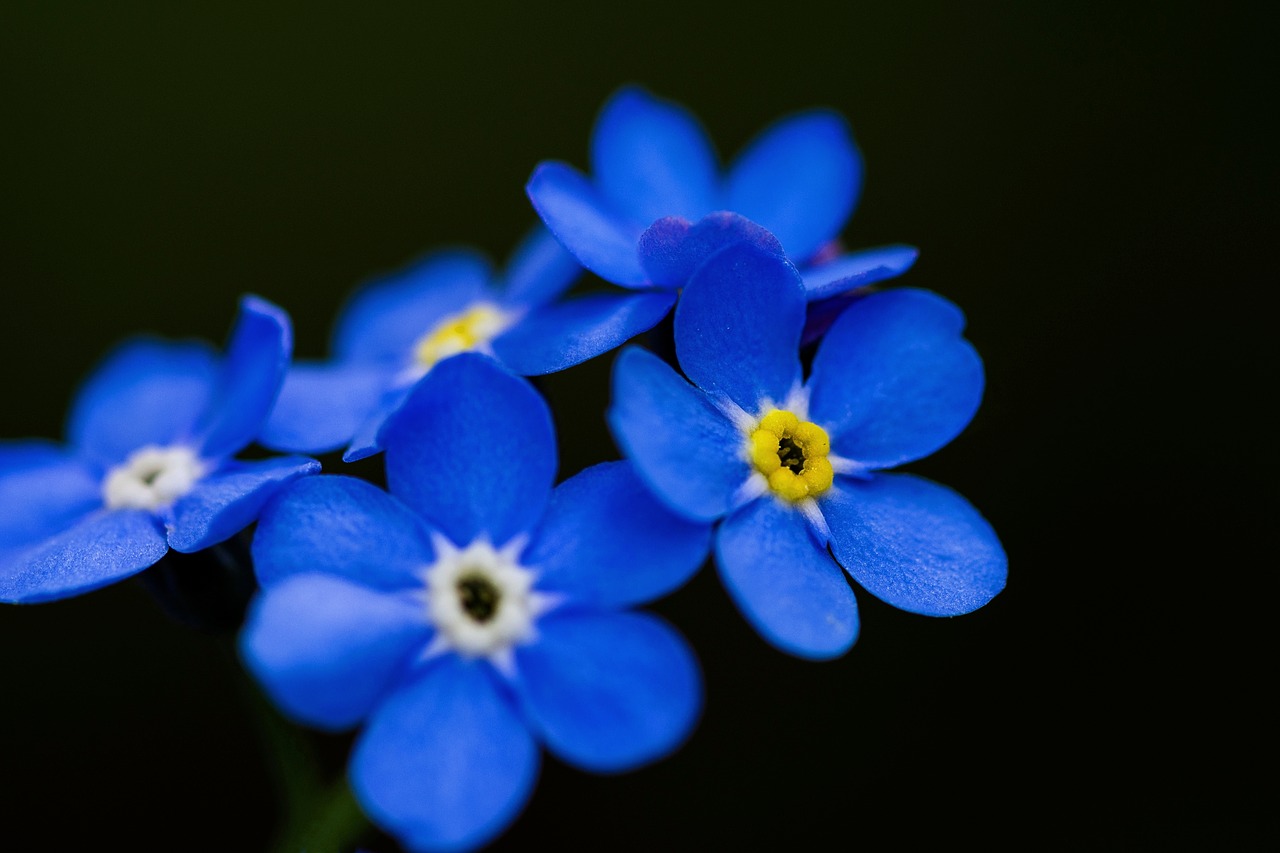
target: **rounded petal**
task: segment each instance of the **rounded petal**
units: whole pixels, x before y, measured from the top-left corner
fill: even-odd
[[[363,421],[352,438],[342,457],[343,461],[349,463],[374,455],[382,450],[379,434],[386,421],[398,410],[414,386],[410,383],[406,385],[394,385],[383,392],[373,410]]]
[[[674,314],[674,332],[678,361],[688,378],[709,394],[725,396],[752,415],[758,413],[765,399],[779,404],[800,382],[799,340],[805,319],[805,303],[800,276],[784,258],[748,243],[733,244],[714,255],[695,271],[682,295]]]
[[[764,226],[779,239],[790,257],[798,263],[808,260],[829,240],[838,236],[857,203],[862,181],[862,159],[845,120],[834,112],[819,110],[782,120],[765,131],[732,164],[728,180],[728,208]]]
[[[738,214],[727,212],[714,212],[694,224],[678,217],[668,217],[657,220],[641,235],[638,249],[642,264],[653,283],[674,289],[683,287],[696,269],[707,259],[725,247],[740,242],[749,242],[767,251],[782,255],[782,246],[770,232]]]
[[[374,714],[355,745],[349,773],[355,797],[374,823],[396,837],[407,850],[459,851],[477,848],[500,833],[521,812],[537,780],[540,756],[537,744],[486,663],[445,656],[431,666],[423,676],[394,693]]]
[[[420,381],[382,431],[389,490],[462,546],[483,535],[496,545],[529,531],[543,514],[559,464],[549,406],[528,382],[506,371],[493,358],[465,352],[440,362]]]
[[[214,391],[193,431],[193,444],[208,458],[222,458],[233,454],[252,442],[262,428],[279,394],[291,359],[293,343],[291,323],[287,315],[278,307],[257,297],[248,296],[241,299],[239,312],[219,373]]]
[[[852,577],[870,593],[898,608],[925,615],[950,616],[971,612],[987,603],[1006,586],[1007,557],[992,527],[966,499],[948,488],[919,477],[907,475],[877,475],[866,481],[840,477],[822,502],[823,512],[831,530],[831,551]]]
[[[409,361],[414,343],[445,317],[458,313],[477,300],[496,298],[487,291],[492,274],[491,263],[483,254],[469,249],[446,249],[430,253],[402,269],[364,284],[353,293],[340,313],[334,336],[333,350],[339,361],[370,361],[399,366]]]
[[[382,591],[397,591],[421,585],[420,571],[435,560],[429,532],[414,512],[386,492],[359,478],[337,475],[306,477],[290,485],[264,508],[255,531],[252,547],[253,564],[260,585],[267,587],[299,574],[324,573]]]
[[[694,116],[679,104],[657,98],[633,85],[618,90],[603,106],[591,134],[591,165],[593,178],[603,197],[644,227],[663,216],[680,216],[694,221],[719,206],[719,181],[717,157],[710,141]]]
[[[276,451],[310,453],[327,453],[347,446],[375,408],[393,377],[387,369],[365,363],[347,364],[313,364],[293,364],[289,370],[279,396],[267,422],[257,439],[260,444]]]
[[[540,375],[559,371],[583,362],[617,347],[636,335],[652,328],[669,312],[676,299],[674,292],[593,294],[534,310],[509,331],[493,341],[494,353],[508,368],[522,375]]]
[[[201,343],[136,339],[118,346],[86,381],[73,404],[68,421],[68,440],[80,453],[106,468],[122,462],[130,453],[146,445],[169,445],[186,438],[213,395],[219,362],[213,348]]]
[[[827,263],[801,270],[807,297],[811,302],[840,294],[853,289],[896,277],[904,273],[914,265],[919,253],[918,249],[907,245],[895,244],[845,254]]]
[[[576,259],[543,223],[539,223],[525,237],[513,253],[503,276],[504,281],[503,298],[508,303],[530,306],[541,305],[558,297],[582,276],[583,269]]]
[[[965,319],[958,308],[941,297],[923,290],[900,288],[860,298],[832,325],[815,355],[809,385],[811,389],[810,416],[830,434],[832,451],[867,468],[887,468],[929,455],[961,433],[977,411],[984,388],[983,364],[973,347],[961,337]]]
[[[741,453],[745,437],[729,419],[711,403],[706,394],[690,384],[657,356],[635,346],[622,350],[614,362],[611,401],[606,417],[615,441],[656,496],[675,511],[694,520],[713,521],[727,512],[736,493],[747,480],[751,470]]]
[[[647,277],[639,262],[636,245],[644,225],[626,220],[603,198],[585,176],[565,163],[545,162],[537,165],[526,186],[526,192],[538,214],[560,242],[584,266],[605,280],[626,287],[641,287],[647,285]]]
[[[175,503],[168,538],[169,545],[177,551],[191,553],[225,540],[255,521],[265,505],[279,490],[298,478],[320,472],[320,462],[304,457],[288,456],[249,462],[235,462],[198,482],[191,492]]]
[[[686,520],[658,502],[627,462],[605,462],[587,468],[555,488],[546,517],[521,560],[538,573],[538,588],[565,593],[574,601],[602,607],[622,607],[643,603],[674,591],[695,574],[710,553],[710,524]]]
[[[813,537],[801,513],[766,496],[738,510],[721,524],[716,539],[717,564],[722,582],[746,618],[766,641],[783,651],[803,658],[826,659],[842,656],[858,638],[859,622],[855,596],[839,567]]]
[[[157,562],[169,550],[159,523],[150,513],[137,510],[102,510],[90,514],[66,529],[34,545],[8,553],[0,570],[0,601],[11,603],[35,603],[62,599],[85,593],[129,577]]]
[[[4,550],[39,541],[64,530],[102,504],[102,486],[99,474],[83,461],[53,443],[44,441],[0,442],[0,548]]]
[[[251,602],[238,642],[242,660],[270,697],[285,714],[306,725],[335,730],[351,727],[367,716],[430,640],[431,630],[424,607],[407,596],[388,595],[329,575],[300,573],[262,590]]]
[[[702,705],[702,681],[696,658],[686,642],[673,628],[650,614],[628,613],[565,612],[540,619],[538,641],[517,648],[517,689],[529,719],[552,752],[573,765],[596,772],[625,771],[666,756],[683,743],[696,725]]]

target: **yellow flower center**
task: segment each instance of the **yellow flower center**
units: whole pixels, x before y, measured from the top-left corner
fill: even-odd
[[[433,328],[418,339],[414,346],[415,361],[420,367],[429,368],[445,358],[462,352],[481,349],[510,326],[513,318],[492,304],[476,303],[462,312],[445,317]]]
[[[770,488],[779,497],[794,502],[820,495],[832,486],[834,471],[827,457],[830,450],[829,438],[825,430],[813,423],[799,420],[794,413],[783,410],[772,410],[762,417],[750,435],[749,446],[751,461],[755,467],[767,480]]]

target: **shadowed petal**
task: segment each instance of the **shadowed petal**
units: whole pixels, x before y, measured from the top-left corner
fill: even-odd
[[[602,607],[622,607],[643,603],[676,590],[698,570],[710,551],[710,527],[707,523],[688,521],[660,504],[626,461],[595,464],[556,487],[546,517],[521,561],[538,572],[538,588],[565,593],[574,601]]]
[[[553,300],[567,290],[583,274],[583,269],[576,259],[543,224],[539,223],[526,236],[513,253],[503,276],[504,283],[503,298],[505,302],[528,306],[537,306]]]
[[[392,377],[388,369],[364,363],[349,364],[305,363],[292,365],[269,419],[257,439],[262,445],[277,451],[312,453],[330,452],[346,446],[374,410]]]
[[[702,704],[701,675],[690,647],[673,628],[650,614],[628,613],[565,612],[540,619],[538,641],[517,648],[517,689],[530,719],[555,755],[576,766],[600,773],[628,770],[666,756],[684,742],[696,724]]]
[[[507,368],[523,375],[540,375],[555,372],[583,362],[608,351],[656,325],[668,312],[676,299],[675,293],[645,293],[592,294],[535,310],[509,331],[492,342],[494,352]]]
[[[416,387],[380,434],[385,449],[388,489],[461,546],[484,534],[496,545],[531,529],[543,513],[557,469],[557,451],[549,407],[528,382],[508,372],[492,358],[466,352],[441,361]]]
[[[849,290],[893,278],[906,272],[915,262],[920,252],[915,247],[904,245],[889,245],[845,254],[827,263],[802,270],[802,277],[807,296],[811,302],[839,294]]]
[[[752,243],[763,250],[782,255],[782,246],[772,234],[760,226],[734,213],[716,212],[691,225],[687,220],[674,217],[667,217],[656,221],[641,235],[638,249],[642,264],[653,282],[673,289],[683,287],[693,273],[702,263],[721,249],[738,242]]]
[[[878,475],[866,481],[840,477],[821,505],[831,530],[831,547],[835,556],[855,580],[869,592],[893,606],[923,615],[950,616],[970,612],[989,602],[1005,585],[1008,560],[992,527],[962,496],[943,486],[918,477],[906,475]]]
[[[178,551],[188,553],[200,550],[227,539],[256,520],[264,505],[278,490],[299,477],[320,472],[320,463],[305,457],[289,456],[249,462],[236,462],[198,482],[191,492],[176,502],[173,508],[173,520],[168,535],[169,545]]]
[[[397,411],[414,387],[412,384],[393,386],[383,392],[373,410],[360,425],[343,454],[342,460],[348,463],[356,461],[381,452],[382,446],[379,437],[382,428],[388,419]]]
[[[941,297],[923,290],[900,288],[864,297],[848,307],[827,333],[815,355],[809,385],[811,418],[829,431],[833,452],[871,468],[887,468],[926,456],[952,440],[966,427],[979,407],[984,387],[983,365],[973,347],[961,337],[964,319],[960,309]]]
[[[744,615],[765,640],[781,650],[805,658],[824,659],[842,656],[857,639],[859,623],[855,597],[840,569],[818,542],[813,538],[801,513],[766,495],[742,508],[720,524],[716,544],[717,562],[722,581]]]
[[[33,603],[57,600],[85,593],[133,575],[158,561],[168,550],[160,524],[151,513],[138,510],[100,510],[85,517],[70,527],[35,545],[8,553],[5,564],[0,567],[0,601],[12,603]]]
[[[477,848],[500,833],[520,812],[531,793],[538,774],[540,756],[536,742],[485,663],[445,655],[421,676],[394,693],[373,715],[356,744],[350,766],[350,780],[357,800],[372,820],[395,836],[409,850],[459,851]]]
[[[252,600],[239,640],[240,656],[280,710],[298,722],[335,731],[355,725],[375,707],[418,652],[428,643],[432,632],[423,607],[411,598],[380,593],[335,577],[318,574],[299,574],[263,590]]]
[[[102,504],[101,476],[82,460],[51,442],[43,441],[0,442],[0,549],[8,549],[45,539],[67,528]]]

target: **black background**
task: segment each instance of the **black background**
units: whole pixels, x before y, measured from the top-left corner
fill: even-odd
[[[864,195],[843,237],[853,247],[905,241],[921,248],[919,264],[899,282],[935,290],[963,306],[989,378],[982,410],[960,439],[910,469],[952,486],[978,506],[1000,534],[1010,557],[1009,587],[983,610],[950,620],[904,614],[860,593],[861,639],[840,661],[810,664],[772,650],[745,625],[709,570],[655,607],[688,635],[705,668],[707,707],[693,739],[670,759],[622,777],[594,777],[547,759],[533,800],[493,849],[665,849],[772,846],[911,847],[932,843],[1135,849],[1176,842],[1255,850],[1274,824],[1270,634],[1277,461],[1274,420],[1263,416],[1277,392],[1276,332],[1266,303],[1276,283],[1275,30],[1260,4],[784,3],[770,8],[733,4],[451,4],[150,6],[43,2],[0,6],[0,281],[0,437],[58,436],[76,385],[113,343],[139,331],[223,341],[241,293],[265,295],[293,315],[299,357],[322,357],[336,306],[356,284],[439,245],[472,244],[501,259],[535,219],[522,188],[537,161],[557,157],[583,167],[594,112],[617,85],[635,81],[696,111],[726,157],[779,114],[825,104],[849,117],[867,163]],[[65,602],[0,610],[0,848],[77,849],[115,841],[134,851],[266,850],[277,808],[224,638],[173,622],[135,579]],[[617,454],[602,424],[611,354],[540,382],[557,413],[563,475]],[[390,853],[395,844],[374,832],[365,848]]]

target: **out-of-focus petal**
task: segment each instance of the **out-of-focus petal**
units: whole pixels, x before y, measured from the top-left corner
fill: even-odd
[[[81,460],[50,441],[0,442],[0,551],[39,541],[60,532],[102,504],[101,475]]]
[[[391,378],[388,369],[366,363],[296,363],[290,368],[279,396],[266,424],[257,439],[260,444],[276,451],[309,453],[324,453],[346,447],[376,407]]]
[[[200,550],[227,539],[256,520],[266,502],[280,489],[299,477],[320,472],[320,463],[307,457],[288,456],[249,462],[236,462],[198,482],[191,492],[178,500],[173,507],[173,516],[168,536],[169,545],[178,551],[188,553]]]
[[[537,306],[555,299],[567,290],[583,274],[583,268],[576,259],[543,224],[539,223],[525,237],[513,253],[503,276],[504,281],[503,298],[505,302],[527,306]]]

